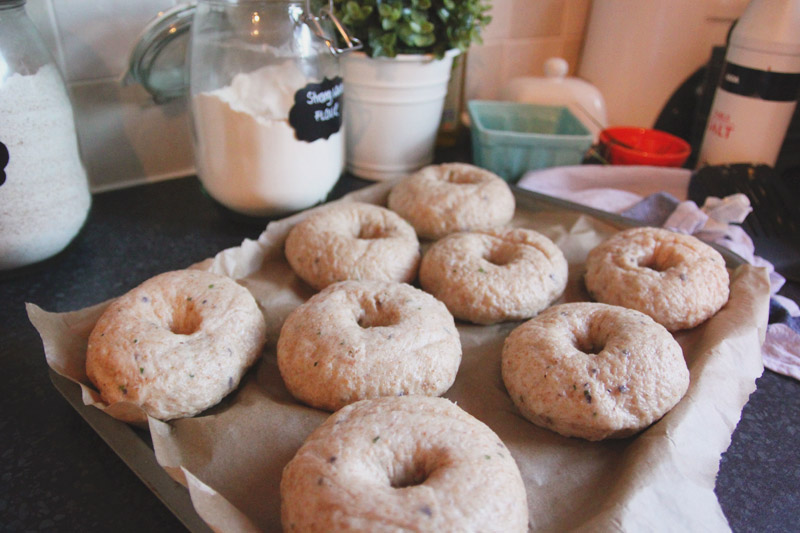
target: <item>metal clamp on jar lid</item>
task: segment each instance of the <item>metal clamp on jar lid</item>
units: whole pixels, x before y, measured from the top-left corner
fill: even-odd
[[[360,40],[350,35],[347,30],[334,14],[333,0],[329,0],[329,5],[320,9],[319,15],[308,15],[312,12],[310,0],[306,0],[306,11],[302,18],[303,22],[310,26],[314,32],[316,36],[324,41],[331,52],[335,55],[339,55],[351,51],[359,50],[364,47]],[[334,24],[339,36],[343,39],[346,46],[343,48],[336,46],[335,39],[329,37],[322,27],[321,21],[327,18]]]
[[[158,103],[187,94],[189,83],[186,65],[186,56],[189,45],[189,34],[197,7],[197,0],[176,5],[176,6],[157,15],[143,29],[130,55],[128,70],[123,77],[122,84],[140,83]],[[358,39],[350,35],[345,27],[334,14],[333,0],[329,0],[328,5],[320,8],[317,14],[313,13],[311,0],[306,0],[305,9],[297,21],[307,24],[316,37],[323,41],[334,56],[360,49],[364,46]],[[336,33],[332,35],[324,29],[328,20],[333,26]],[[344,44],[343,48],[337,45],[339,38]],[[260,0],[260,2],[274,3],[274,0]]]

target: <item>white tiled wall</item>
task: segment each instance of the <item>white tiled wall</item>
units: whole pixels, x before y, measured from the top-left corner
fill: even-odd
[[[483,35],[484,44],[470,48],[468,59],[465,93],[467,98],[493,99],[497,97],[498,91],[515,76],[543,76],[543,64],[548,58],[556,56],[566,59],[570,66],[570,75],[574,75],[577,66],[591,4],[591,0],[493,0],[491,12],[493,19]]]
[[[66,77],[73,100],[79,137],[92,188],[96,191],[194,173],[188,114],[185,100],[176,100],[158,106],[139,85],[123,86],[119,81],[127,66],[129,53],[146,23],[159,12],[175,5],[180,0],[28,0],[27,11],[44,36]],[[561,56],[568,60],[573,74],[578,59],[591,0],[493,0],[493,20],[484,35],[484,45],[472,47],[469,55],[466,84],[466,98],[493,98],[511,77],[522,75],[541,75],[544,62],[548,57]]]
[[[181,99],[158,106],[143,88],[137,85],[124,86],[119,82],[127,67],[129,54],[145,25],[161,11],[175,5],[175,0],[28,0],[27,11],[49,45],[69,86],[75,112],[79,138],[92,189],[96,191],[194,173],[186,102]]]

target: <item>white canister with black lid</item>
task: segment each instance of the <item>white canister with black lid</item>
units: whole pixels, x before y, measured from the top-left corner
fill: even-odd
[[[712,165],[734,163],[745,163],[775,165],[800,95],[800,0],[752,0],[734,27],[731,34],[722,74],[714,97],[698,159],[698,165]]]

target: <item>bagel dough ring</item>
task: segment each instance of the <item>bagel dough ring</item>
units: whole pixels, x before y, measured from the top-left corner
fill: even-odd
[[[561,250],[547,237],[533,230],[520,228],[505,228],[497,230],[457,233],[435,242],[428,250],[422,260],[419,274],[421,286],[446,304],[451,313],[457,318],[479,324],[490,324],[503,321],[529,318],[545,308],[562,294],[566,286],[568,274],[568,264]]]
[[[589,252],[586,262],[585,284],[592,297],[597,301],[632,308],[648,315],[671,331],[695,327],[712,316],[727,302],[729,295],[729,276],[723,257],[709,245],[690,235],[682,234],[659,228],[641,227],[619,232]]]
[[[412,394],[438,396],[447,391],[454,382],[461,360],[460,338],[452,316],[443,304],[430,295],[407,284],[377,281],[345,281],[331,285],[294,310],[285,320],[277,345],[278,366],[285,384],[293,396],[311,406],[332,411],[361,399]]]
[[[350,202],[323,208],[296,225],[289,233],[285,245],[285,255],[295,274],[319,291],[334,282],[351,279],[370,279],[386,281],[409,282],[415,279],[420,258],[419,242],[413,228],[397,214],[383,207],[366,203]]]
[[[284,469],[281,481],[281,517],[284,531],[312,532],[349,531],[375,532],[418,531],[498,532],[509,533],[527,531],[528,513],[526,493],[519,469],[505,445],[490,428],[447,399],[421,396],[406,396],[363,400],[337,411],[312,433]]]
[[[262,313],[250,292],[227,277],[200,270],[179,270],[164,273],[149,279],[112,302],[99,318],[89,337],[86,358],[86,372],[106,403],[128,402],[138,405],[150,416],[163,420],[192,416],[214,405],[236,388],[245,372],[257,359],[265,342],[266,324]]]
[[[392,189],[388,198],[388,207],[410,222],[420,238],[437,239],[458,231],[485,230],[503,226],[512,219],[515,209],[515,199],[508,184],[496,174],[479,167],[463,163],[446,163],[425,167],[397,183]]]
[[[514,329],[504,342],[501,367],[503,380],[510,396],[523,416],[535,424],[568,436],[580,437],[592,441],[608,438],[623,438],[636,433],[660,418],[677,404],[688,389],[689,373],[680,346],[668,331],[645,314],[626,308],[599,303],[582,302],[555,305]]]

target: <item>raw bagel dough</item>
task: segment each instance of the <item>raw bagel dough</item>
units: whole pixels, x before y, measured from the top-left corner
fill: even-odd
[[[582,303],[557,304],[516,328],[505,340],[502,355],[502,377],[511,398],[523,415],[534,423],[562,434],[592,440],[627,437],[650,425],[677,404],[688,388],[689,374],[680,346],[665,328],[638,311],[600,303]]]
[[[512,219],[515,209],[515,199],[507,183],[497,175],[485,169],[464,163],[445,163],[425,167],[399,182],[393,187],[388,198],[388,206],[411,223],[420,238],[437,239],[458,231],[480,230],[491,229],[503,226]]]
[[[396,531],[527,532],[528,511],[525,488],[516,463],[503,443],[491,429],[448,400],[421,396],[407,396],[363,400],[339,410],[311,434],[284,470],[281,482],[281,515],[284,531],[313,532],[344,531],[383,532]]]
[[[178,270],[157,275],[112,302],[98,320],[89,337],[86,360],[87,375],[99,390],[105,403],[127,402],[139,405],[150,416],[163,420],[192,416],[216,404],[237,386],[244,373],[258,358],[264,343],[266,327],[264,317],[252,295],[230,278],[200,270]]]
[[[729,276],[723,257],[709,245],[690,235],[682,234],[659,228],[641,227],[619,232],[590,251],[587,257],[585,279],[586,287],[594,299],[601,302],[628,307],[645,313],[671,331],[693,328],[712,316],[727,302],[729,295]]]
[[[413,228],[397,214],[383,207],[360,202],[343,202],[323,208],[314,213],[290,230],[285,245],[285,255],[295,273],[314,288],[320,290],[334,282],[352,279],[409,282],[415,279],[420,258],[419,242]]]
[[[332,411],[357,400],[376,397],[413,394],[438,396],[448,390],[455,379],[461,359],[460,339],[452,316],[443,304],[430,295],[407,284],[375,281],[345,281],[331,285],[294,310],[285,321],[278,341],[277,354],[279,369],[289,391],[300,400],[315,407]]]
[[[423,288],[445,303],[455,317],[479,324],[490,324],[508,320],[517,320],[529,318],[545,308],[562,294],[566,286],[568,274],[567,262],[561,250],[547,237],[535,231],[521,228],[504,228],[506,229],[456,233],[434,243],[426,253],[421,263],[419,277]]]

